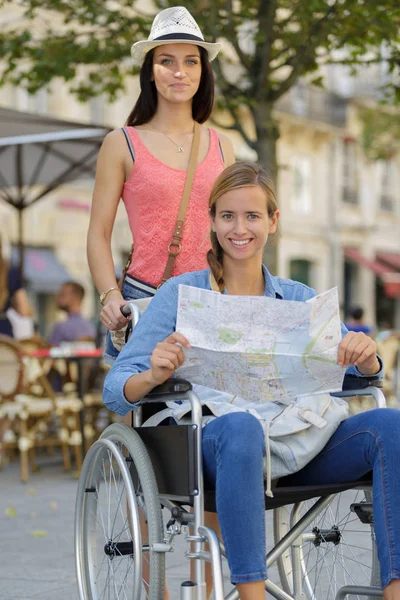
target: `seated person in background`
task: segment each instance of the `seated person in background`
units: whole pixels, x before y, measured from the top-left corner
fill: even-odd
[[[9,316],[11,309],[18,320],[18,317],[31,319],[33,312],[26,291],[23,286],[23,282],[18,267],[10,265],[3,255],[1,239],[0,237],[0,334],[20,338],[20,335],[16,335],[17,331],[14,334],[13,326]],[[28,334],[21,337],[30,337]]]
[[[87,319],[81,315],[81,305],[85,292],[83,287],[79,283],[71,281],[63,284],[58,292],[56,300],[57,308],[67,313],[67,319],[63,321],[56,323],[53,328],[48,340],[53,345],[58,345],[64,342],[72,342],[77,341],[83,338],[92,338],[94,341],[96,337],[96,331],[94,325]]]
[[[374,524],[385,600],[398,600],[400,596],[400,513],[398,506],[400,483],[400,412],[392,409],[376,409],[347,418],[348,410],[345,401],[319,395],[315,400],[317,406],[329,400],[329,410],[341,410],[340,424],[320,428],[316,426],[311,429],[313,445],[306,464],[298,471],[297,457],[285,451],[286,443],[272,445],[271,433],[274,419],[286,412],[274,402],[243,402],[240,397],[201,386],[195,386],[200,401],[209,407],[214,417],[203,416],[202,450],[203,466],[206,485],[215,489],[217,510],[232,580],[237,586],[241,600],[265,600],[266,557],[264,484],[277,477],[279,465],[285,463],[287,475],[281,485],[312,485],[355,480],[373,471]],[[304,301],[316,295],[315,291],[301,283],[272,276],[262,263],[263,250],[269,235],[276,232],[279,214],[272,182],[261,167],[249,163],[236,163],[225,170],[216,180],[210,196],[211,248],[207,256],[210,269],[190,273],[168,280],[156,294],[106,377],[103,399],[109,409],[123,415],[135,409],[139,401],[155,387],[170,378],[184,361],[183,348],[190,347],[190,341],[176,331],[176,323],[179,283],[210,290],[216,284],[221,292],[236,295],[269,296],[278,299]],[[375,342],[363,333],[349,332],[343,327],[337,362],[357,377],[382,376],[381,362],[377,356]],[[181,404],[172,402],[156,418],[175,417],[178,421],[190,408],[186,400]]]
[[[364,311],[362,307],[357,307],[353,308],[350,314],[349,318],[345,324],[347,329],[350,331],[361,332],[367,335],[371,335],[373,332],[373,328],[364,322]]]

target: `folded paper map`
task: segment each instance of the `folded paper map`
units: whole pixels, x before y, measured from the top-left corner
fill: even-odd
[[[257,296],[232,296],[180,284],[176,330],[189,340],[191,348],[185,350],[185,362],[177,371],[178,375],[198,384],[237,395],[252,402],[283,401],[297,396],[341,390],[345,369],[337,364],[338,345],[342,339],[337,289],[336,287],[305,302],[290,301]]]

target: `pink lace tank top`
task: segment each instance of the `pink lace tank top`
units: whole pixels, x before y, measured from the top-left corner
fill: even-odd
[[[186,171],[168,167],[157,159],[146,147],[133,127],[125,127],[134,148],[135,158],[134,166],[123,188],[122,197],[125,206],[134,243],[133,259],[128,274],[153,286],[159,285],[166,266],[168,255],[168,245],[172,238],[185,183]],[[175,261],[172,275],[176,276],[188,272],[207,268],[206,254],[210,247],[209,238],[210,226],[208,212],[208,203],[210,191],[215,180],[224,167],[217,132],[209,128],[210,139],[207,157],[196,167],[190,198],[185,217],[181,244],[182,249]]]

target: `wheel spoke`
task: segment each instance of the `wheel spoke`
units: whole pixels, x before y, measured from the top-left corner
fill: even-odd
[[[338,589],[348,584],[361,585],[377,584],[377,558],[372,525],[362,523],[356,514],[350,510],[350,505],[354,503],[361,504],[366,501],[370,502],[370,491],[362,492],[358,491],[340,493],[334,497],[332,502],[315,517],[315,519],[303,534],[300,556],[301,568],[303,575],[304,592],[309,600],[321,599],[334,600]],[[298,514],[299,518],[311,508],[315,501],[303,502],[299,512],[291,512],[286,508],[277,509],[275,521],[275,541],[277,542],[290,530],[290,514]],[[290,552],[286,552],[277,560],[283,588],[288,594],[293,594],[293,579],[292,556]]]

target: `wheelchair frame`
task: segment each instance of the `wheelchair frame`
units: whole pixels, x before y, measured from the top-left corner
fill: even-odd
[[[240,600],[236,587],[225,597],[223,587],[222,560],[225,550],[214,530],[205,526],[204,515],[207,493],[204,488],[202,468],[202,406],[190,383],[180,379],[173,379],[154,389],[145,399],[145,403],[135,409],[132,414],[132,423],[136,432],[145,438],[145,428],[141,428],[143,407],[172,400],[190,400],[193,422],[189,425],[147,428],[154,430],[157,440],[163,444],[160,454],[168,453],[168,446],[163,439],[163,429],[187,430],[186,443],[190,453],[189,476],[184,479],[184,492],[170,494],[165,490],[157,491],[157,502],[177,516],[178,526],[171,525],[167,531],[169,538],[164,538],[164,543],[156,544],[155,553],[165,553],[171,550],[171,541],[176,534],[181,532],[181,525],[185,524],[194,529],[193,534],[186,536],[186,540],[194,545],[193,551],[186,552],[186,557],[195,561],[195,581],[181,587],[181,600],[206,600],[205,577],[205,561],[211,562],[214,600]],[[302,600],[306,598],[302,584],[301,535],[325,507],[329,506],[336,494],[351,489],[366,489],[371,492],[371,481],[352,482],[317,486],[301,486],[274,489],[274,498],[266,498],[266,510],[277,509],[293,504],[289,530],[266,556],[267,569],[280,558],[290,547],[293,573],[292,578],[293,594],[289,593],[268,579],[264,582],[266,591],[279,600]],[[75,548],[77,576],[80,600],[100,600],[92,592],[86,593],[83,574],[85,549],[82,528],[83,513],[82,504],[86,493],[95,491],[86,488],[85,474],[91,474],[91,463],[100,447],[104,445],[112,450],[122,470],[123,476],[128,480],[130,475],[124,457],[114,442],[107,438],[107,432],[116,427],[126,428],[126,425],[113,425],[107,428],[100,439],[93,445],[86,456],[77,492],[75,527]],[[386,407],[385,397],[372,377],[367,388],[361,389],[351,389],[332,394],[337,397],[372,396],[378,408]],[[373,598],[383,597],[382,591],[374,580],[370,586],[346,585],[339,589],[336,596],[337,600],[341,600],[350,595],[361,595]],[[133,479],[127,492],[131,525],[134,536],[141,537],[133,490]],[[300,519],[300,509],[302,501],[319,498]],[[137,305],[133,302],[128,304],[134,324],[140,318],[140,311]],[[140,557],[134,575],[137,581],[141,580],[142,553],[136,544],[136,551]],[[153,462],[150,469],[155,472],[155,480],[162,478],[162,466]],[[193,514],[182,510],[183,505],[193,505]],[[158,597],[150,596],[150,600],[163,600],[163,593]],[[311,600],[323,600],[312,593]],[[206,541],[209,545],[209,551],[203,549]],[[132,600],[141,600],[137,594]],[[137,541],[133,540],[132,549]],[[179,480],[175,486],[181,486]]]
[[[195,580],[192,586],[182,586],[181,591],[181,600],[205,600],[205,560],[211,563],[215,600],[239,600],[239,595],[236,588],[224,596],[221,557],[224,553],[224,549],[215,532],[204,524],[205,499],[206,495],[202,473],[202,406],[196,394],[192,391],[189,383],[181,380],[172,380],[157,388],[146,398],[145,405],[158,404],[174,399],[190,401],[192,412],[192,424],[187,426],[149,427],[163,437],[162,429],[177,430],[187,427],[192,431],[192,441],[196,445],[191,454],[191,462],[196,474],[193,480],[189,482],[188,495],[163,493],[159,494],[159,500],[162,506],[179,514],[183,505],[193,505],[194,513],[180,512],[194,532],[186,537],[186,541],[194,543],[194,550],[186,553],[186,558],[195,560]],[[266,498],[266,510],[293,504],[291,529],[266,556],[267,569],[280,558],[290,547],[293,567],[293,595],[290,594],[268,579],[264,582],[266,591],[279,600],[297,600],[306,597],[303,590],[300,542],[301,535],[323,509],[328,506],[337,493],[351,489],[370,489],[370,482],[357,481],[344,484],[287,488],[275,488],[273,499]],[[81,480],[77,498],[77,518],[75,523],[77,568],[78,582],[81,600],[95,600],[95,596],[88,596],[83,589],[82,578],[82,548],[79,543],[80,529],[79,517],[80,509],[78,505],[84,493]],[[386,405],[384,395],[378,387],[369,386],[365,389],[340,392],[334,395],[341,397],[350,397],[360,395],[368,395],[373,396],[378,407],[382,408]],[[383,594],[375,584],[370,587],[348,586],[339,591],[337,598],[343,598],[347,595],[361,594],[370,597],[379,597]],[[304,500],[319,497],[315,504],[298,520],[298,504]],[[142,405],[133,411],[133,427],[140,434]],[[100,439],[90,450],[84,463],[90,460],[98,445],[106,443],[110,446],[114,445],[113,441]],[[171,545],[166,538],[156,551],[163,553],[171,550]],[[169,534],[171,539],[181,531],[170,527]],[[135,577],[141,578],[141,570],[137,568]],[[131,499],[132,507],[134,502],[133,491],[130,489]],[[139,536],[137,523],[133,533]],[[206,541],[209,545],[209,551],[203,549]],[[155,468],[157,476],[157,470],[162,468],[162,464]]]

